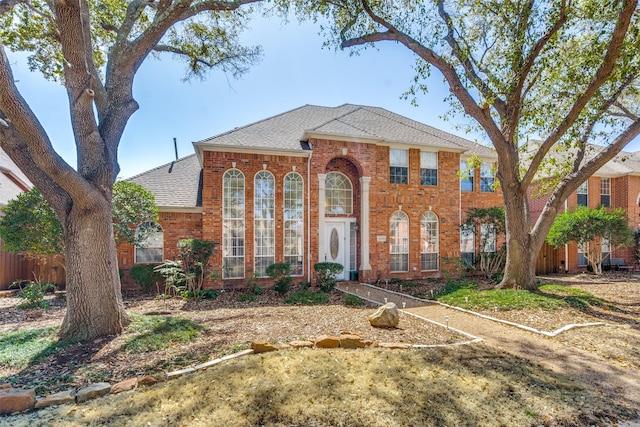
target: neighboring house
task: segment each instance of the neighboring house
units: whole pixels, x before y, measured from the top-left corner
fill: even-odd
[[[478,249],[479,233],[461,233],[460,224],[468,208],[502,205],[502,195],[493,187],[496,159],[493,150],[380,108],[348,104],[337,107],[304,106],[258,122],[194,143],[195,154],[148,171],[129,179],[154,193],[161,214],[157,232],[144,247],[120,246],[118,254],[119,265],[125,271],[137,263],[157,263],[177,257],[177,241],[186,238],[201,238],[219,242],[213,264],[220,271],[225,284],[241,284],[254,273],[264,278],[268,265],[278,262],[288,262],[296,279],[314,281],[313,264],[322,261],[338,262],[345,267],[340,279],[356,279],[371,282],[393,278],[405,279],[441,276],[445,258],[458,258],[463,253],[474,254]],[[459,173],[469,156],[479,156],[484,163],[461,180]]]
[[[628,214],[629,226],[633,228],[640,228],[640,152],[621,152],[581,185],[565,202],[565,209],[571,211],[580,205],[595,208],[602,206],[625,209]],[[572,273],[586,271],[588,262],[583,255],[583,249],[573,242],[564,247],[555,249],[545,244],[538,259],[537,274],[556,272],[568,272]],[[632,248],[611,248],[605,243],[603,247],[603,255],[608,254],[610,258],[617,258],[624,261],[627,266],[637,266]],[[543,198],[531,198],[531,212],[533,222],[539,216],[547,199]]]
[[[0,215],[3,208],[7,205],[8,201],[14,198],[19,194],[30,189],[33,186],[27,178],[18,168],[3,150],[0,149]],[[11,283],[18,279],[26,279],[29,274],[29,263],[23,257],[0,251],[0,289],[7,289]],[[0,239],[0,248],[2,243]]]

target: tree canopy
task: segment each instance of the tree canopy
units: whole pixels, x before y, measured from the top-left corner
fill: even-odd
[[[500,286],[535,289],[535,260],[553,220],[563,202],[584,180],[617,154],[627,143],[640,134],[638,99],[640,64],[640,17],[637,0],[615,2],[558,0],[446,0],[389,2],[378,0],[295,0],[297,11],[302,19],[323,17],[331,22],[324,29],[330,43],[340,48],[364,48],[388,41],[404,46],[416,55],[415,78],[405,96],[416,101],[417,95],[428,90],[426,79],[434,69],[441,74],[450,90],[451,114],[460,113],[473,119],[473,128],[482,130],[494,147],[498,156],[497,176],[504,194],[507,225],[507,257],[505,275]],[[555,178],[545,208],[535,222],[531,220],[527,193],[535,179]],[[559,160],[557,153],[566,153]]]

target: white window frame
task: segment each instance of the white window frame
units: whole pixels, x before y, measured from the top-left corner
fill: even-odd
[[[611,207],[612,205],[611,194],[611,179],[609,178],[601,178],[600,183],[600,187],[601,197],[600,204],[606,207]],[[603,197],[606,197],[604,196],[608,197],[608,202],[607,204],[603,203]]]
[[[325,214],[342,214],[351,215],[353,212],[353,186],[351,181],[345,174],[335,171],[327,173],[325,180]]]
[[[494,224],[481,224],[481,238],[482,252],[487,253],[496,253],[496,232]]]
[[[421,271],[434,271],[439,270],[439,225],[438,216],[430,211],[424,213],[421,218],[421,232],[420,236],[421,248]],[[435,268],[426,268],[431,261],[429,258],[433,258],[435,255]]]
[[[222,208],[223,212],[222,229],[222,277],[225,279],[243,279],[245,276],[245,255],[246,249],[245,216],[246,182],[244,174],[238,169],[233,168],[228,170],[224,173],[222,182],[223,192],[223,204]],[[241,184],[234,187],[228,187],[227,179],[232,179],[236,180],[241,178]],[[242,209],[232,209],[231,202]],[[236,270],[235,274],[229,273]],[[231,230],[235,233],[230,235]],[[233,267],[229,268],[230,263]]]
[[[577,195],[577,205],[580,206],[588,206],[588,180],[585,180],[578,188],[576,191]],[[580,203],[580,195],[585,196],[586,202],[587,203]]]
[[[470,226],[461,226],[460,229],[460,253],[462,258],[464,258],[464,254],[472,254],[471,264],[475,263],[475,233],[475,229]],[[467,250],[470,246],[471,251]]]
[[[466,160],[460,160],[460,188],[462,192],[474,192],[475,189],[474,184],[474,169],[469,167],[469,165]],[[471,187],[470,189],[463,189],[463,182],[469,182]]]
[[[285,176],[283,185],[284,195],[284,221],[283,244],[284,262],[291,265],[291,276],[304,276],[304,180],[298,172],[290,172]],[[288,197],[294,192],[295,197]],[[291,188],[294,184],[296,188]]]
[[[438,152],[430,152],[420,151],[420,185],[425,186],[438,186],[439,177],[438,166]],[[435,183],[424,183],[423,178],[423,171],[435,171]]]
[[[405,185],[409,183],[409,151],[406,149],[390,149],[389,153],[390,167],[390,183],[398,185]],[[391,168],[399,168],[404,169],[404,176],[406,176],[406,182],[396,182],[392,180],[392,177],[397,175],[391,175]]]
[[[158,264],[164,262],[164,231],[160,224],[156,222],[147,222],[137,227],[136,234],[142,225],[146,228],[156,227],[156,231],[149,233],[143,241],[139,245],[135,245],[134,256],[134,264]],[[140,255],[146,251],[160,248],[160,257],[149,260],[139,261]]]
[[[404,212],[399,210],[392,214],[390,221],[390,237],[389,241],[390,253],[390,272],[409,272],[409,231],[410,223],[408,215]],[[399,265],[403,268],[406,264],[406,268],[400,269],[396,267]],[[402,261],[398,263],[397,259]]]
[[[487,162],[482,162],[480,168],[480,192],[495,192],[493,187],[495,183],[495,179],[494,164]],[[490,180],[490,185],[484,181]]]
[[[254,268],[254,274],[258,277],[267,277],[266,271],[268,266],[275,263],[275,242],[276,238],[275,225],[275,178],[273,174],[266,170],[261,170],[254,177]]]

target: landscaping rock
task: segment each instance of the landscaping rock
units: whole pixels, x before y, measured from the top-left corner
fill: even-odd
[[[251,347],[255,354],[267,352],[275,351],[279,350],[279,346],[275,344],[268,343],[267,341],[263,340],[258,340],[253,342]]]
[[[157,383],[162,381],[163,380],[155,376],[149,375],[143,377],[138,379],[138,385],[141,386],[151,386],[157,384]]]
[[[412,348],[412,344],[395,342],[393,343],[380,343],[379,342],[378,347],[382,348],[395,349],[405,349]]]
[[[11,388],[13,386],[9,383],[4,383],[6,384],[0,384],[0,390],[5,389]]]
[[[351,334],[340,334],[340,347],[343,348],[353,349],[354,348],[364,348],[366,345],[363,339],[359,335]]]
[[[319,348],[338,348],[340,344],[340,339],[333,335],[326,334],[318,337],[315,342],[315,346]]]
[[[131,390],[137,387],[138,383],[138,378],[134,377],[120,382],[114,385],[111,389],[110,393],[113,394],[118,394],[122,392]]]
[[[34,408],[35,400],[35,389],[28,390],[24,390],[12,388],[0,389],[0,414],[8,414],[16,412],[20,412]]]
[[[46,407],[54,405],[65,404],[70,404],[75,403],[75,399],[74,390],[68,390],[56,393],[43,398],[39,400],[35,403],[35,408],[37,409]]]
[[[370,324],[375,327],[379,327],[388,328],[397,327],[399,320],[399,314],[396,306],[394,302],[390,302],[378,308],[374,314],[369,317]]]
[[[312,348],[314,344],[310,341],[293,341],[289,343],[290,346],[294,348]]]
[[[85,401],[106,395],[111,391],[111,384],[104,382],[99,383],[95,383],[81,389],[77,391],[76,399],[78,403],[85,402]]]

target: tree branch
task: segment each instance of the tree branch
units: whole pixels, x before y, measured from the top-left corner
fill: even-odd
[[[26,1],[24,0],[0,0],[0,15],[2,15],[10,11],[18,4],[24,3]]]
[[[624,2],[624,7],[620,12],[608,47],[600,67],[586,89],[577,99],[564,119],[556,129],[542,144],[532,160],[529,168],[521,182],[521,188],[526,188],[532,181],[536,172],[550,148],[557,143],[566,132],[576,121],[587,104],[598,90],[607,80],[613,71],[629,27],[633,15],[638,5],[638,0],[630,0]]]

